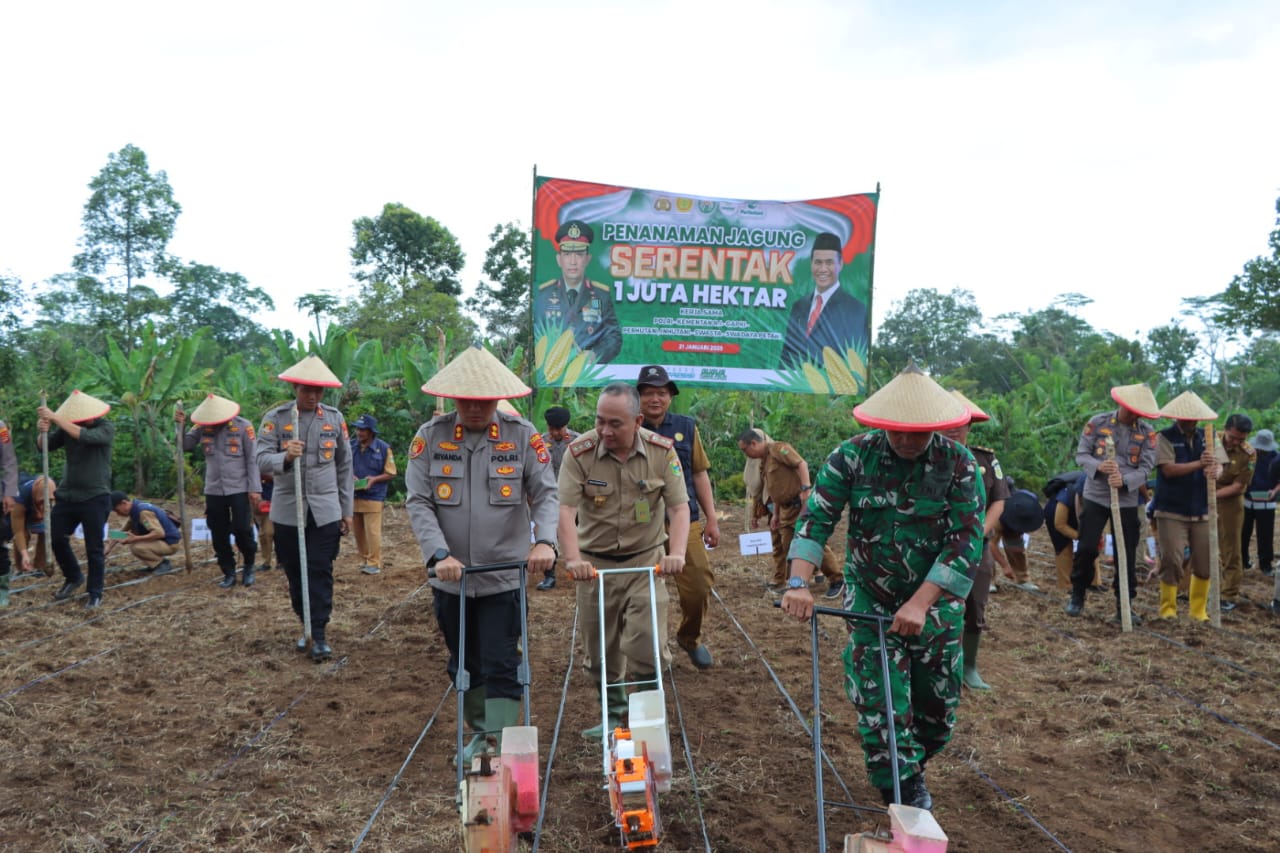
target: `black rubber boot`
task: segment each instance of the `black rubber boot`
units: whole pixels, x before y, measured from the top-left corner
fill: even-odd
[[[253,564],[248,564],[244,566],[242,576],[242,585],[246,587],[252,586],[255,581],[255,570]]]

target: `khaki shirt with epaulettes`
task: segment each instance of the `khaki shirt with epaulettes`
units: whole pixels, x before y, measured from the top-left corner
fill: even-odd
[[[1220,434],[1215,444],[1215,458],[1222,466],[1222,470],[1216,481],[1216,488],[1219,489],[1242,481],[1244,488],[1239,493],[1219,500],[1220,505],[1229,505],[1233,508],[1243,509],[1245,493],[1253,477],[1256,457],[1256,451],[1248,441],[1242,441],[1239,447],[1229,451],[1222,444]]]
[[[526,561],[534,540],[556,545],[559,505],[549,450],[533,424],[521,417],[498,411],[486,430],[466,430],[453,412],[433,418],[419,429],[410,445],[406,470],[407,508],[414,535],[427,562],[442,548],[466,566]],[[484,596],[519,588],[519,570],[471,574],[467,578],[467,597]],[[457,595],[461,585],[432,578],[432,587]]]
[[[335,407],[320,403],[313,413],[302,414],[299,419],[299,437],[304,443],[304,454],[286,469],[283,443],[295,437],[292,421],[295,404],[291,402],[270,410],[264,415],[256,439],[256,460],[260,473],[273,475],[275,484],[269,516],[273,523],[294,526],[298,525],[294,465],[302,462],[304,509],[309,509],[316,525],[324,525],[353,516],[354,484],[347,426],[343,415]]]
[[[579,545],[581,550],[610,555],[640,554],[662,545],[666,540],[664,519],[666,512],[689,501],[681,466],[672,441],[647,429],[639,427],[631,450],[624,463],[605,449],[596,430],[588,431],[571,443],[560,472],[559,489],[561,505],[577,508]]]
[[[204,495],[223,496],[250,493],[260,494],[262,489],[261,472],[257,469],[256,452],[256,435],[253,425],[246,419],[238,415],[223,423],[197,425],[188,430],[183,439],[183,449],[189,452],[201,445],[206,462]]]

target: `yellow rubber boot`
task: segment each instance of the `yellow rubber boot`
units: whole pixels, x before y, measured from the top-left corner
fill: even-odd
[[[1209,618],[1207,610],[1210,583],[1210,579],[1203,579],[1193,575],[1190,580],[1189,598],[1190,602],[1190,614],[1193,620],[1200,622],[1207,622]]]
[[[1159,611],[1159,618],[1163,620],[1176,619],[1177,613],[1177,585],[1160,582]]]

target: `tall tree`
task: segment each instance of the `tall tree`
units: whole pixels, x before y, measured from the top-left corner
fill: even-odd
[[[1163,376],[1176,388],[1181,389],[1190,363],[1201,343],[1196,335],[1173,322],[1152,329],[1148,335],[1148,347],[1152,361],[1160,370]]]
[[[455,296],[460,295],[461,287],[458,277],[465,257],[454,235],[436,220],[422,215],[399,203],[387,203],[378,217],[362,217],[353,221],[353,245],[351,251],[355,279],[367,284],[381,282],[392,284],[404,291],[423,288]]]
[[[523,344],[527,353],[531,349],[530,234],[516,223],[495,225],[489,237],[491,242],[485,256],[483,271],[489,280],[478,283],[476,295],[467,300],[466,307],[484,321],[487,340],[504,362]]]
[[[1270,257],[1259,256],[1245,263],[1242,273],[1236,275],[1224,291],[1206,300],[1217,308],[1214,318],[1217,322],[1240,330],[1249,335],[1256,331],[1280,331],[1280,197],[1276,202],[1276,227],[1269,235]],[[1190,303],[1196,304],[1203,300],[1189,299]]]
[[[123,331],[123,350],[128,353],[136,343],[134,330],[144,315],[143,303],[135,299],[135,282],[154,272],[163,261],[181,206],[175,201],[165,171],[150,173],[145,152],[132,145],[128,145],[108,157],[108,163],[89,185],[92,192],[82,216],[83,233],[79,242],[82,251],[73,260],[73,268],[84,277],[104,277],[103,290],[123,290],[122,318],[119,325]]]
[[[902,368],[909,359],[936,376],[949,374],[963,365],[966,345],[983,319],[972,292],[958,287],[945,294],[931,288],[910,290],[887,315],[879,330],[874,356],[879,367],[890,370],[892,375]]]
[[[170,322],[165,332],[176,337],[190,337],[198,330],[205,329],[214,351],[210,366],[215,366],[233,352],[268,345],[271,339],[265,329],[251,318],[255,313],[274,309],[274,302],[264,290],[249,286],[244,276],[192,261],[184,265],[175,262],[166,264],[162,269],[174,286],[173,293],[168,297]]]
[[[323,345],[324,337],[321,325],[321,316],[327,314],[333,314],[341,304],[339,298],[335,295],[323,292],[307,293],[295,300],[295,307],[300,310],[312,315],[315,321],[317,331],[316,340]]]

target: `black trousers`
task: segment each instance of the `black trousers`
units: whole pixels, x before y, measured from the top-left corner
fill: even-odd
[[[105,574],[105,557],[103,531],[111,510],[109,494],[104,494],[79,502],[70,502],[59,500],[54,504],[51,514],[51,549],[66,581],[79,582],[84,576],[69,540],[77,525],[82,526],[88,565],[88,577],[87,592],[93,596],[102,596]]]
[[[520,661],[518,646],[520,630],[519,590],[513,590],[485,596],[467,598],[466,668],[470,676],[471,689],[485,688],[487,698],[521,699],[522,691],[517,672]],[[449,652],[447,669],[451,682],[455,683],[458,670],[460,625],[459,596],[433,587],[434,613]]]
[[[1094,576],[1094,562],[1098,555],[1098,545],[1103,532],[1111,522],[1111,508],[1086,499],[1083,503],[1083,511],[1080,517],[1080,537],[1071,572],[1072,596],[1082,600]],[[1139,508],[1135,506],[1120,509],[1130,599],[1136,598],[1137,588],[1135,561],[1140,528]],[[1119,595],[1119,572],[1113,580],[1113,589],[1118,603]]]
[[[230,495],[206,495],[206,516],[213,546],[218,564],[224,575],[234,574],[236,566],[235,554],[231,546],[231,534],[235,534],[236,546],[242,555],[245,567],[253,566],[257,552],[257,545],[254,537],[252,511],[247,492]]]
[[[332,609],[333,579],[333,562],[340,550],[341,534],[341,521],[335,521],[318,527],[309,511],[304,532],[307,557],[307,573],[311,623],[313,639],[323,640]],[[301,621],[303,614],[298,527],[276,523],[274,541],[278,565],[284,570],[288,581],[292,609]]]
[[[1274,536],[1275,510],[1253,509],[1246,507],[1244,511],[1244,518],[1242,532],[1242,556],[1245,563],[1249,562],[1249,544],[1256,523],[1258,566],[1264,569],[1272,564],[1274,557]]]

